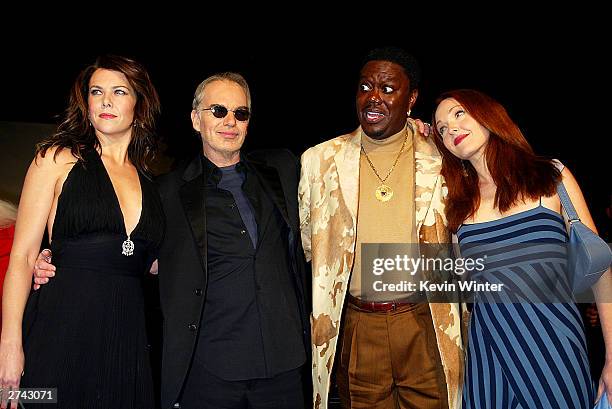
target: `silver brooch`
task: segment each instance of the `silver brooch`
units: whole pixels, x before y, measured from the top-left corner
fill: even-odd
[[[126,256],[130,256],[133,255],[134,249],[134,245],[133,240],[132,242],[129,236],[128,236],[126,240],[123,242],[122,247],[122,254]]]

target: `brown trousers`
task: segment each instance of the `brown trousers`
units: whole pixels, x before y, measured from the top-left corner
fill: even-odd
[[[368,312],[361,309],[348,301],[341,341],[341,347],[336,377],[340,398],[344,409],[448,409],[447,394],[444,374],[440,359],[429,307],[426,303],[402,306],[395,311],[383,312]]]

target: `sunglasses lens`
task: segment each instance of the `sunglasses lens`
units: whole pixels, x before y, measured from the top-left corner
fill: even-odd
[[[219,105],[215,106],[213,106],[212,105],[211,110],[213,114],[216,118],[224,118],[228,113],[228,111],[226,107]]]
[[[214,105],[205,110],[210,110],[215,117],[220,119],[226,117],[228,113],[228,109],[222,105]],[[245,108],[239,108],[234,111],[233,110],[236,120],[241,121],[247,121],[250,116],[250,111]]]
[[[249,119],[250,115],[250,114],[249,110],[245,109],[238,109],[234,111],[235,118],[239,121],[246,121]]]

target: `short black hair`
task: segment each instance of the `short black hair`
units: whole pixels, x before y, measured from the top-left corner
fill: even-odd
[[[388,61],[399,65],[404,68],[405,73],[410,81],[410,89],[418,89],[419,87],[421,72],[419,64],[415,57],[402,48],[391,46],[384,46],[386,47],[375,48],[368,52],[362,62],[361,68],[371,61]]]

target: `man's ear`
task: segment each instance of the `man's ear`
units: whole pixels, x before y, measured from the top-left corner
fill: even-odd
[[[193,128],[197,131],[200,132],[200,127],[201,129],[200,123],[200,119],[199,112],[195,110],[192,110],[191,113],[191,119]]]
[[[418,89],[416,89],[411,92],[409,106],[410,110],[413,107],[416,102],[418,95]]]

